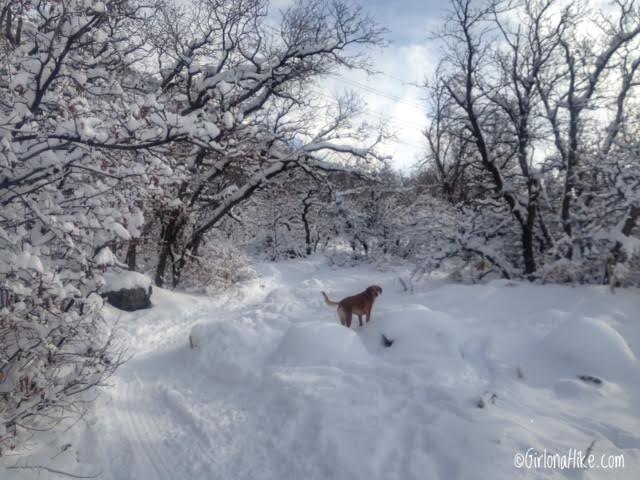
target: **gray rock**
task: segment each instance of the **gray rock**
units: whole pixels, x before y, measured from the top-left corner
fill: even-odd
[[[150,297],[152,292],[151,286],[147,289],[139,286],[133,288],[121,289],[117,291],[112,291],[103,293],[107,300],[107,302],[116,308],[126,311],[134,311],[151,307]]]

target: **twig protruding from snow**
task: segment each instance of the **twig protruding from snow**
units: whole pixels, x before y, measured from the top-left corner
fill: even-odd
[[[382,340],[382,345],[386,348],[388,348],[392,346],[395,340],[393,339],[389,339],[385,334],[381,334]]]

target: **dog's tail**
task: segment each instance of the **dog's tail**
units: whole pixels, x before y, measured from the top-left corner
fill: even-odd
[[[326,293],[323,291],[321,292],[324,298],[326,304],[330,306],[337,306],[338,304],[338,302],[331,301],[328,297]]]

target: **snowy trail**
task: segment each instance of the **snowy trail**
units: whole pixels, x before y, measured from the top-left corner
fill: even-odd
[[[414,420],[432,421],[438,412],[423,405],[431,394],[417,375],[433,374],[429,369],[408,374],[403,360],[399,365],[385,361],[373,368],[371,364],[337,365],[270,365],[261,372],[261,365],[271,352],[266,348],[256,360],[239,371],[247,376],[244,382],[212,382],[205,369],[192,370],[194,352],[186,349],[186,336],[193,325],[202,322],[208,313],[206,305],[196,305],[184,313],[178,325],[169,320],[175,315],[170,306],[162,307],[163,319],[144,322],[133,333],[139,353],[120,372],[110,393],[111,427],[132,450],[126,470],[134,478],[176,479],[181,478],[329,478],[353,478],[383,474],[385,478],[409,478],[424,474],[416,455],[427,440]],[[318,293],[320,288],[337,292],[358,290],[369,281],[371,271],[334,275],[331,271],[309,278],[310,265],[294,265],[282,270],[267,269],[260,279],[264,295],[249,294],[245,302],[236,296],[235,301],[216,306],[216,316],[268,328],[274,331],[272,349],[288,323],[318,320],[335,325],[335,312],[324,305]],[[374,322],[358,331],[371,360],[384,354],[380,341],[380,330]],[[465,412],[446,395],[437,395],[434,399],[458,416]],[[360,454],[374,455],[368,473],[360,465]],[[383,305],[374,312],[374,319],[388,314]],[[323,460],[317,463],[309,456],[310,452],[322,453]],[[113,478],[126,478],[118,468],[110,472]],[[246,339],[239,335],[235,349]],[[377,441],[383,433],[385,441]]]
[[[120,370],[98,402],[95,421],[81,432],[74,450],[57,458],[66,471],[102,471],[102,479],[311,479],[636,478],[640,472],[640,370],[637,359],[640,352],[639,292],[622,292],[612,297],[605,288],[544,287],[498,281],[480,287],[431,283],[417,284],[415,294],[404,293],[397,283],[398,272],[378,272],[370,267],[336,268],[316,259],[260,266],[260,277],[216,299],[157,290],[152,310],[121,315],[120,323],[136,355]],[[530,470],[513,468],[514,454],[529,449],[563,452],[570,448],[585,449],[595,438],[597,454],[624,454],[625,468],[614,471]],[[371,283],[381,284],[385,291],[374,308],[372,323],[348,330],[338,325],[334,310],[325,305],[319,293],[322,288],[338,299]],[[579,381],[577,373],[601,376],[606,382],[598,387]],[[381,332],[396,340],[390,349],[380,345]],[[199,347],[190,350],[188,339],[190,332]]]

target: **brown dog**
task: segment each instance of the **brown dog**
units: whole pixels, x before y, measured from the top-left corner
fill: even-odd
[[[366,315],[366,322],[370,321],[372,307],[375,300],[382,292],[382,287],[375,285],[369,286],[365,291],[355,295],[347,297],[338,302],[331,301],[325,292],[321,292],[324,297],[326,304],[330,306],[338,306],[337,311],[339,317],[342,325],[350,328],[353,314],[357,315],[359,320],[359,325],[363,327],[362,315]]]

